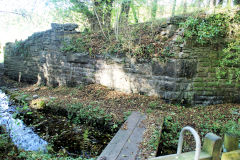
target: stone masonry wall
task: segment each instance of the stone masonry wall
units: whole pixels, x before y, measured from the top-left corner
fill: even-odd
[[[168,23],[168,26],[163,26],[161,29],[164,34],[172,34],[171,37],[172,52],[176,55],[164,63],[154,58],[151,62],[137,59],[128,56],[100,55],[91,58],[88,53],[63,53],[61,50],[64,41],[70,40],[74,35],[79,34],[74,30],[77,26],[69,24],[62,25],[56,24],[52,24],[52,29],[44,32],[36,33],[20,44],[16,44],[8,43],[5,48],[5,75],[13,79],[52,86],[62,86],[60,85],[75,86],[84,83],[96,83],[104,85],[108,87],[128,93],[135,93],[159,96],[165,100],[170,102],[187,103],[194,105],[203,104],[205,105],[218,103],[238,101],[239,94],[238,92],[239,88],[238,84],[226,85],[226,80],[217,81],[215,73],[217,65],[217,57],[219,50],[215,51],[209,47],[192,47],[191,45],[181,44],[177,43],[177,38],[182,31],[178,29],[173,23]]]

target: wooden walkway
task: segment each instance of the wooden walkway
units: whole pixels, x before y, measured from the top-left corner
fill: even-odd
[[[143,135],[145,130],[145,128],[142,122],[146,117],[146,116],[138,112],[132,112],[132,114],[128,117],[127,121],[123,124],[121,128],[117,133],[98,158],[97,160],[131,160],[140,159],[138,156],[140,151],[139,146],[143,139]]]

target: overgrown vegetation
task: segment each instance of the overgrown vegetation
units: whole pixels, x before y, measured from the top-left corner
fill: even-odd
[[[202,137],[209,132],[213,132],[219,135],[228,132],[235,134],[240,135],[239,130],[240,121],[238,116],[231,115],[228,109],[235,107],[229,104],[228,108],[224,106],[215,106],[212,110],[204,109],[203,107],[189,108],[178,106],[162,105],[160,100],[143,97],[122,95],[115,97],[107,98],[111,93],[102,88],[93,93],[81,86],[77,89],[67,90],[62,91],[61,94],[63,94],[68,98],[62,97],[57,104],[63,106],[71,101],[75,102],[66,106],[67,116],[67,120],[56,117],[53,118],[60,124],[68,125],[72,123],[76,125],[84,124],[96,127],[100,125],[109,126],[112,132],[117,130],[121,123],[131,112],[130,110],[139,110],[155,117],[154,112],[166,115],[164,122],[164,127],[161,139],[161,143],[162,149],[160,154],[170,154],[175,152],[179,135],[181,128],[187,125],[191,125],[197,129]],[[171,39],[165,33],[161,34],[160,28],[166,27],[166,21],[160,23],[156,22],[138,24],[139,18],[134,10],[134,4],[129,1],[123,1],[123,8],[119,16],[115,10],[116,24],[113,29],[110,22],[111,16],[106,14],[111,13],[113,1],[101,1],[96,8],[89,6],[83,3],[70,0],[78,6],[71,6],[78,12],[83,12],[88,20],[90,25],[91,31],[87,29],[83,32],[69,41],[64,42],[62,51],[69,54],[80,52],[86,52],[93,56],[100,54],[113,54],[117,55],[126,54],[139,60],[143,59],[147,60],[168,58],[173,56],[172,47],[169,43]],[[240,80],[240,54],[239,31],[238,27],[240,20],[240,11],[230,13],[219,13],[208,16],[198,17],[190,17],[179,26],[185,29],[183,37],[178,36],[177,43],[182,44],[186,41],[196,42],[197,45],[217,47],[221,46],[225,47],[219,57],[219,68],[217,75],[219,79],[228,77],[228,83],[237,82]],[[16,151],[6,134],[1,134],[0,139],[0,150],[6,154],[1,156],[17,157],[15,159],[74,159],[69,154],[65,148],[57,152],[46,154],[41,153]],[[14,116],[20,116],[23,120],[27,117],[34,118],[34,114],[38,114],[30,111],[28,105],[25,101],[28,95],[23,94],[19,101],[25,106],[18,109],[25,114],[25,118],[22,114]],[[81,148],[83,152],[90,150],[88,146],[91,140],[91,129],[85,127],[81,133],[83,136],[81,140],[83,144]],[[49,139],[50,142],[59,144],[59,141],[66,139],[66,137],[61,137],[56,131],[66,131],[58,129],[58,126],[52,126],[54,130],[51,130],[53,139]],[[150,148],[155,150],[158,145],[157,140],[159,132],[155,129],[149,141]],[[50,124],[44,121],[44,117],[40,117],[36,122],[30,124],[37,128],[50,131],[44,127]],[[15,48],[20,55],[22,52],[27,53],[28,47],[21,41],[17,41]],[[128,22],[130,7],[134,15],[134,19],[137,24],[131,25]],[[155,5],[152,8],[151,18],[156,19],[157,2],[154,1]],[[193,144],[185,144],[185,151],[193,149]],[[172,13],[174,15],[176,6],[173,6]],[[75,141],[67,140],[68,144]],[[45,138],[51,134],[42,135]],[[96,100],[98,104],[91,104]],[[119,120],[118,122],[112,120],[115,118]],[[236,110],[239,112],[239,105]],[[183,6],[183,11],[187,8]],[[72,98],[76,98],[77,103]],[[39,106],[43,106],[42,101]],[[60,119],[67,122],[58,121]],[[125,23],[118,24],[120,21]],[[69,93],[71,98],[67,97]],[[82,100],[83,97],[88,100]],[[187,135],[189,140],[191,136]],[[76,158],[80,160],[85,158]],[[105,8],[104,12],[100,11]],[[101,24],[107,25],[102,27]],[[85,7],[83,11],[81,7]],[[53,88],[50,92],[54,92]],[[99,21],[99,24],[94,23]],[[98,15],[100,15],[100,21]]]
[[[232,20],[227,13],[219,13],[217,14],[213,14],[206,18],[207,17],[189,17],[185,22],[180,24],[180,27],[184,28],[184,39],[188,41],[196,42],[203,45],[204,44],[209,44],[207,45],[213,44],[217,44],[219,43],[218,39],[221,40],[226,37],[229,31],[229,24],[230,24]]]
[[[11,94],[11,98],[15,100],[19,105],[23,105],[23,107],[17,107],[17,112],[13,113],[13,117],[22,119],[27,126],[34,127],[34,131],[49,143],[48,148],[48,154],[46,154],[35,152],[25,152],[17,150],[12,153],[15,155],[7,155],[7,157],[15,157],[20,159],[24,158],[29,160],[34,159],[37,157],[42,160],[55,159],[71,160],[78,159],[76,160],[95,159],[90,157],[95,157],[100,154],[102,150],[111,139],[113,134],[116,132],[121,123],[122,122],[116,123],[114,122],[111,115],[105,113],[105,111],[99,107],[94,105],[94,104],[86,106],[80,103],[76,103],[69,105],[65,112],[67,113],[66,117],[61,116],[61,112],[55,115],[54,114],[57,110],[54,108],[55,106],[54,100],[48,100],[41,98],[45,100],[44,101],[40,99],[42,103],[38,105],[42,105],[43,102],[45,107],[37,107],[33,106],[33,102],[29,104],[29,99],[31,102],[31,96],[22,92],[16,91]],[[6,148],[6,153],[11,153],[12,148]],[[4,138],[4,143],[11,144],[10,139],[6,142]],[[78,87],[77,89],[81,90],[82,87]],[[32,101],[37,101],[37,99]]]
[[[167,24],[164,19],[162,23],[161,21],[154,23],[147,23],[132,25],[122,26],[122,29],[117,40],[116,37],[111,31],[112,34],[109,34],[109,39],[106,39],[103,37],[101,32],[84,32],[74,37],[70,40],[63,42],[63,46],[61,50],[66,53],[70,54],[82,52],[85,52],[94,57],[95,55],[102,54],[102,55],[111,54],[117,56],[122,55],[126,55],[130,57],[134,57],[138,59],[151,60],[155,58],[162,60],[175,56],[172,50],[172,46],[168,42],[172,40],[166,35],[161,35],[161,31],[163,26]],[[172,29],[171,34],[175,32]],[[165,32],[170,32],[168,31],[162,31]]]
[[[219,67],[217,71],[218,80],[224,77],[227,77],[228,81],[229,85],[230,84],[234,81],[235,82],[239,82],[240,78],[240,66],[239,68],[240,60],[240,44],[238,39],[236,42],[233,42],[229,44],[228,43],[228,47],[224,49],[222,53],[223,53],[221,58],[220,61]]]
[[[240,137],[240,119],[238,119],[238,122],[234,121],[229,121],[225,124],[223,128],[223,132],[230,134],[235,135],[239,137]]]
[[[147,142],[145,146],[148,151],[153,151],[159,145],[157,144],[159,133],[156,127],[156,120],[163,115],[165,116],[163,132],[160,139],[161,153],[162,154],[176,153],[176,148],[181,128],[188,125],[196,129],[202,139],[207,133],[212,132],[222,137],[225,132],[237,131],[240,107],[239,105],[229,104],[210,106],[204,106],[190,107],[190,108],[178,105],[171,105],[163,103],[158,97],[149,97],[142,95],[128,95],[115,91],[111,90],[99,85],[90,85],[86,86],[82,86],[74,88],[68,88],[64,87],[56,88],[41,87],[39,91],[33,93],[31,87],[18,92],[30,96],[37,93],[40,96],[47,96],[60,97],[49,103],[57,110],[56,106],[66,107],[72,120],[70,121],[75,121],[74,125],[83,124],[81,123],[93,124],[91,118],[95,117],[99,117],[98,121],[100,122],[104,119],[112,118],[116,120],[121,121],[129,115],[134,110],[140,111],[146,113],[150,118],[147,123],[152,129],[148,136]],[[184,141],[184,151],[189,151],[195,149],[195,143],[190,134],[187,134]],[[84,138],[80,140],[85,144],[89,143],[88,139],[91,139],[91,129],[82,131]],[[47,118],[40,118],[38,122],[34,123],[36,128],[43,128],[52,122],[49,120],[38,127],[37,124],[41,124]],[[41,156],[63,157],[65,156],[61,156],[63,149],[61,152],[50,155],[43,155]],[[56,125],[53,130],[47,129],[55,134],[55,129],[58,129],[58,125]],[[83,117],[87,116],[90,115],[90,119],[80,120]],[[28,115],[29,119],[36,119],[32,118],[35,113]],[[73,112],[78,113],[78,117],[74,116]],[[46,110],[48,114],[52,113],[50,110]],[[103,109],[105,114],[110,116],[102,115]],[[56,117],[59,121],[60,125],[60,118]],[[151,112],[147,111],[151,108]],[[70,102],[73,105],[69,105]],[[34,153],[35,155],[39,153]]]
[[[110,114],[106,114],[105,111],[98,106],[91,106],[93,105],[84,106],[84,105],[80,103],[70,105],[67,109],[68,115],[68,119],[77,124],[84,124],[101,128],[107,127],[105,128],[111,128],[111,130],[114,130],[118,128],[119,126],[119,124],[113,122],[112,116]]]
[[[220,50],[218,58],[219,63],[217,73],[217,79],[227,78],[230,85],[234,81],[239,83],[240,75],[240,71],[239,67],[240,59],[240,43],[239,45],[240,32],[239,27],[237,27],[240,23],[240,10],[234,10],[227,13],[227,11],[220,13],[214,14],[207,17],[189,17],[183,24],[182,22],[180,26],[184,28],[184,40],[189,42],[190,41],[196,44],[211,46],[216,49],[218,46],[225,47],[222,52]]]
[[[223,137],[224,133],[228,133],[236,135],[240,137],[240,120],[238,115],[240,110],[234,107],[230,110],[228,114],[225,113],[223,114],[216,112],[212,114],[206,114],[206,109],[202,109],[205,108],[200,106],[195,109],[190,109],[190,110],[198,113],[197,117],[192,111],[188,117],[192,118],[191,122],[186,122],[185,119],[188,119],[184,113],[184,108],[180,107],[180,109],[177,116],[169,116],[165,117],[163,129],[160,142],[159,155],[175,154],[177,150],[178,141],[180,132],[183,127],[188,125],[199,129],[197,129],[202,141],[204,136],[208,133],[213,133],[219,136]],[[184,152],[191,151],[194,149],[190,146],[194,146],[193,136],[189,132],[185,132],[183,147]],[[220,110],[224,110],[226,106],[221,106],[224,108]],[[211,107],[206,108],[212,108]]]

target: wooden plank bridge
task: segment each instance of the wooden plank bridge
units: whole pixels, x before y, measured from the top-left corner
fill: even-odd
[[[123,124],[121,128],[116,134],[111,141],[103,151],[99,157],[98,156],[98,160],[131,160],[140,159],[139,155],[140,151],[139,146],[143,139],[143,135],[146,128],[144,126],[142,122],[146,117],[147,116],[138,112],[132,112],[132,114],[128,117],[127,121]]]

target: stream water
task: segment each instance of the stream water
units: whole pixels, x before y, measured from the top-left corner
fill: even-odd
[[[32,129],[32,128],[26,126],[21,120],[13,118],[13,113],[16,112],[16,107],[9,105],[9,99],[7,95],[0,90],[0,125],[4,125],[11,138],[13,142],[17,147],[26,151],[44,151],[48,150],[46,148],[48,143],[44,140],[39,137]]]

